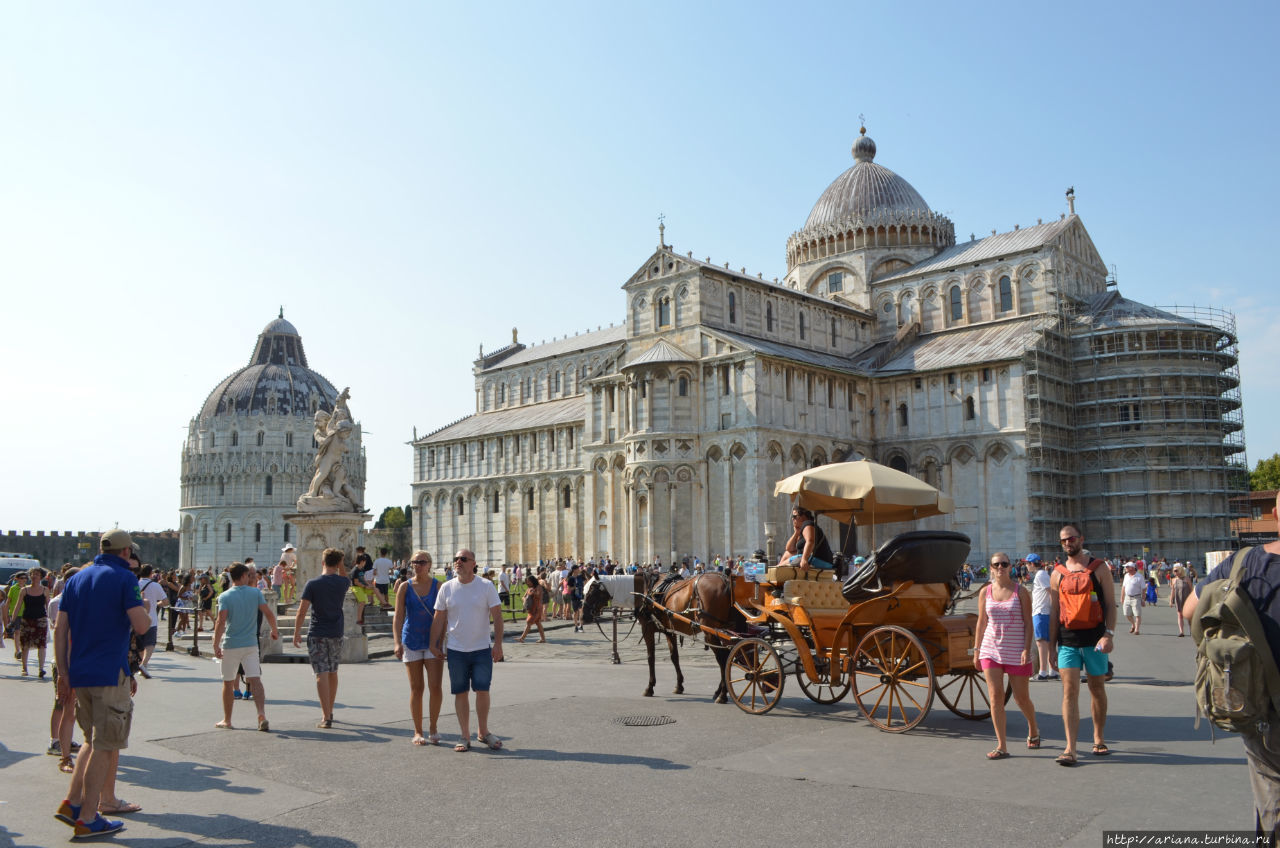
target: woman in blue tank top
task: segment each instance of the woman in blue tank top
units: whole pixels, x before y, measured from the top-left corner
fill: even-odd
[[[414,728],[413,745],[439,744],[440,738],[437,725],[443,699],[442,682],[443,658],[435,656],[428,646],[439,582],[432,576],[432,558],[426,551],[417,550],[410,559],[412,578],[399,584],[396,592],[393,631],[395,642],[395,655],[405,664],[411,688],[410,707]],[[422,731],[424,676],[429,692],[429,734],[424,738]]]

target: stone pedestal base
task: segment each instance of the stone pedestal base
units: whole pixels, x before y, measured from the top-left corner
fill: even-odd
[[[357,606],[354,594],[348,592],[343,601],[344,631],[342,648],[340,658],[341,663],[365,662],[369,659],[368,640],[360,626],[356,623],[357,617]]]
[[[355,551],[363,525],[373,519],[370,513],[340,512],[286,513],[283,518],[297,530],[297,568],[296,581],[299,598],[307,580],[319,576],[322,568],[321,559],[323,551],[327,548],[335,548],[344,552],[348,569],[353,565]]]
[[[283,641],[279,638],[271,639],[271,623],[263,616],[258,637],[261,657],[278,655],[284,653]],[[270,609],[274,610],[278,609],[278,591],[271,589],[263,591],[264,600]],[[279,624],[279,618],[277,614],[277,624]]]

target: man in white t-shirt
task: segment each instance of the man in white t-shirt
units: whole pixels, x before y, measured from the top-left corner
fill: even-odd
[[[1123,606],[1123,612],[1130,625],[1130,633],[1134,635],[1140,635],[1141,610],[1145,602],[1147,583],[1146,579],[1137,567],[1137,562],[1129,561],[1124,564],[1125,575],[1122,582]]]
[[[1060,678],[1057,666],[1056,652],[1050,651],[1050,630],[1049,623],[1051,607],[1051,598],[1050,594],[1051,576],[1038,555],[1031,552],[1023,561],[1030,567],[1032,574],[1032,621],[1039,663],[1039,670],[1035,677],[1036,680],[1047,680]]]
[[[550,581],[552,608],[551,614],[553,618],[563,618],[564,606],[564,595],[562,591],[562,583],[567,574],[567,569],[563,569],[558,559],[550,576]]]
[[[503,620],[497,589],[491,581],[477,578],[474,553],[461,548],[453,559],[459,575],[448,581],[438,590],[430,639],[431,649],[436,656],[445,655],[462,739],[454,748],[461,753],[471,748],[469,729],[470,705],[469,690],[476,691],[477,741],[493,750],[502,748],[501,740],[487,729],[493,664],[503,660]],[[447,652],[443,644],[446,632],[448,636]],[[492,625],[492,643],[490,639],[490,621]]]
[[[382,546],[379,550],[379,557],[373,561],[373,573],[374,585],[383,609],[388,610],[393,608],[388,602],[388,594],[390,587],[390,578],[391,572],[394,567],[394,563],[389,557],[390,549]]]
[[[159,618],[159,609],[168,604],[168,596],[164,589],[155,579],[153,566],[147,564],[142,566],[139,572],[139,590],[150,620],[148,632],[140,638],[140,643],[143,647],[142,651],[140,673],[149,680],[151,676],[148,665],[157,645]]]

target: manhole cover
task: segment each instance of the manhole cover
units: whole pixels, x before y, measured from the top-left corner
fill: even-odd
[[[665,725],[675,723],[675,719],[669,716],[659,715],[634,715],[618,717],[614,719],[614,723],[626,726],[640,727]]]

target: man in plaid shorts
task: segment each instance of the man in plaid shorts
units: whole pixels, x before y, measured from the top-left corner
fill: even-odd
[[[342,649],[344,627],[343,602],[352,582],[340,572],[345,558],[343,551],[328,547],[322,554],[323,574],[306,582],[301,598],[295,622],[293,645],[299,648],[303,622],[309,609],[312,616],[307,638],[308,655],[315,675],[318,695],[322,709],[322,717],[317,727],[326,729],[332,727],[334,705],[338,683],[338,666]]]

